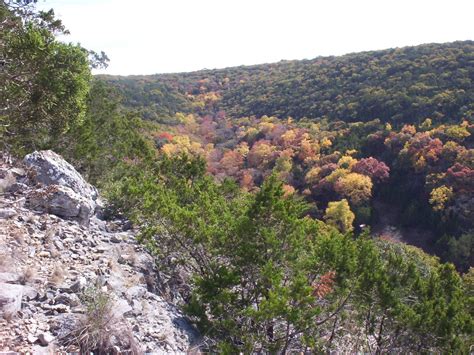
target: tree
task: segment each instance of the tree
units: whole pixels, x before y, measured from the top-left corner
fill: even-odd
[[[353,222],[355,218],[354,214],[351,210],[349,205],[346,199],[339,201],[329,202],[328,206],[325,211],[324,220],[329,224],[335,227],[343,233],[347,233],[353,231]]]
[[[340,194],[348,198],[354,205],[358,205],[362,204],[366,202],[370,199],[372,192],[372,187],[373,185],[370,177],[356,173],[350,173],[338,179],[335,185],[335,190]]]
[[[430,196],[429,203],[433,206],[433,210],[437,211],[441,211],[445,209],[446,204],[453,196],[453,192],[452,188],[445,186],[447,185],[443,185],[437,188],[436,188],[431,191]]]
[[[270,142],[264,140],[260,140],[253,145],[248,154],[247,159],[250,166],[255,168],[264,169],[275,157],[275,147],[270,144]]]
[[[375,182],[382,182],[387,180],[389,176],[390,168],[383,162],[379,161],[372,157],[368,157],[370,158],[365,158],[361,159],[353,166],[352,171],[361,174],[368,176]]]
[[[57,143],[70,126],[81,121],[84,117],[90,77],[88,51],[77,45],[62,43],[55,39],[55,35],[66,33],[63,24],[55,19],[52,10],[48,12],[35,12],[30,8],[8,6],[3,1],[0,5],[0,44],[3,68],[0,74],[0,102],[7,104],[2,108],[3,124],[5,129],[3,142],[14,146],[21,151],[37,148],[45,148]]]

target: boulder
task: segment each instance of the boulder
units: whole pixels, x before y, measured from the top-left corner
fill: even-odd
[[[12,172],[8,170],[2,169],[0,167],[0,193],[4,192],[8,192],[16,182],[16,178]]]
[[[27,196],[26,202],[28,207],[38,211],[46,212],[52,214],[65,218],[71,218],[76,219],[81,222],[87,224],[95,209],[95,203],[90,199],[85,198],[68,187],[60,185],[51,185],[43,188],[31,191]]]
[[[23,295],[23,286],[5,283],[0,283],[0,316],[4,316],[13,315],[17,313],[21,308],[21,303]]]
[[[96,200],[98,196],[98,192],[97,189],[85,181],[83,177],[77,172],[73,166],[66,161],[59,155],[50,150],[44,151],[36,151],[25,156],[24,161],[26,165],[34,170],[34,172],[31,177],[33,181],[47,186],[50,185],[59,185],[70,188],[77,194],[87,199]]]
[[[20,275],[15,273],[7,272],[0,272],[0,284],[1,282],[8,283],[14,283],[19,282],[20,278]]]
[[[55,337],[51,334],[48,332],[47,332],[39,335],[38,338],[39,341],[42,346],[47,346],[52,342],[54,341]]]
[[[7,219],[13,217],[17,215],[16,211],[12,208],[0,208],[0,219]]]

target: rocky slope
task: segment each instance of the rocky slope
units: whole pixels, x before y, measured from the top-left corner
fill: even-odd
[[[105,221],[100,219],[101,203],[96,189],[84,181],[74,168],[53,152],[46,151],[29,154],[20,165],[4,156],[0,163],[0,351],[47,353],[78,351],[79,346],[89,350],[98,344],[112,353],[153,353],[188,352],[198,348],[199,336],[176,307],[165,299],[153,258],[138,245],[134,237],[136,233],[125,220]]]

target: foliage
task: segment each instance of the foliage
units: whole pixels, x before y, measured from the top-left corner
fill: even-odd
[[[350,173],[337,180],[335,187],[336,191],[342,195],[348,198],[354,205],[358,205],[362,204],[370,199],[372,192],[372,187],[373,185],[369,177],[361,174],[355,173]]]
[[[430,198],[429,202],[433,205],[433,209],[436,211],[440,211],[444,209],[445,208],[445,204],[452,198],[453,192],[452,188],[448,187],[444,185],[442,186],[432,190],[430,194]]]
[[[348,203],[346,199],[339,201],[329,202],[328,206],[325,212],[324,219],[328,224],[333,226],[339,229],[343,233],[345,233],[353,231],[353,222],[356,216],[352,212]]]
[[[160,116],[162,108],[188,112],[191,106],[200,103],[198,112],[203,115],[222,110],[232,117],[255,116],[275,116],[283,118],[291,117],[295,119],[310,118],[325,118],[355,122],[360,121],[365,122],[378,118],[399,128],[405,123],[421,124],[428,116],[434,124],[448,122],[457,117],[464,117],[469,120],[473,119],[473,101],[472,76],[474,45],[472,41],[441,44],[429,44],[418,46],[350,54],[338,57],[319,57],[311,60],[293,61],[282,61],[278,63],[176,74],[164,74],[151,76],[119,77],[105,77],[123,90],[130,99],[128,106],[141,107]],[[218,99],[210,105],[204,102],[202,95],[211,94]],[[160,96],[154,94],[155,90],[159,90]],[[147,113],[147,117],[154,117]]]
[[[84,315],[77,323],[73,325],[73,329],[63,340],[67,345],[69,351],[78,351],[84,354],[104,354],[112,352],[119,346],[130,354],[139,354],[138,346],[130,331],[122,324],[113,311],[114,302],[109,293],[104,291],[97,285],[91,285],[84,289],[80,297],[81,302],[85,309]]]
[[[3,2],[0,5],[0,40],[2,68],[0,75],[1,86],[0,99],[3,104],[1,113],[3,130],[1,134],[3,143],[14,147],[22,153],[31,149],[51,147],[59,136],[67,130],[71,124],[80,122],[84,116],[90,71],[87,51],[78,45],[66,44],[58,41],[54,36],[66,32],[60,21],[56,20],[53,12],[35,12],[26,7],[10,6]]]
[[[466,353],[472,341],[472,278],[469,272],[462,280],[455,268],[406,245],[370,238],[366,232],[352,236],[354,220],[370,219],[372,199],[383,199],[405,208],[413,222],[423,221],[439,232],[452,232],[442,244],[449,247],[447,257],[466,269],[472,262],[472,206],[474,155],[472,148],[472,78],[473,44],[469,41],[348,55],[339,57],[149,77],[105,78],[117,87],[117,92],[99,80],[91,83],[89,67],[106,60],[105,54],[93,55],[77,45],[59,43],[53,35],[66,32],[51,12],[37,13],[22,5],[16,8],[0,3],[2,59],[6,68],[0,75],[2,80],[1,100],[7,104],[1,114],[3,143],[18,150],[49,146],[60,151],[94,182],[102,186],[115,211],[126,215],[141,227],[140,241],[154,254],[161,271],[182,282],[178,291],[185,302],[183,308],[208,339],[209,352],[248,353],[336,352],[348,334],[356,340],[347,346],[354,352]],[[86,320],[73,335],[73,342],[84,351],[109,351],[109,335],[127,342],[127,337],[110,333],[111,302],[96,288],[85,295]],[[146,119],[164,123],[142,122],[134,111]],[[327,224],[313,217],[324,218]]]
[[[129,171],[114,187],[109,196],[118,208],[129,211],[144,227],[141,239],[157,257],[161,268],[185,271],[187,288],[182,291],[187,302],[185,310],[209,339],[210,350],[226,352],[281,352],[305,349],[309,351],[331,350],[340,337],[334,324],[356,333],[356,337],[371,337],[375,342],[353,345],[359,350],[369,350],[375,343],[378,351],[425,351],[434,349],[452,351],[466,347],[464,339],[472,327],[472,320],[464,310],[466,306],[460,278],[451,266],[441,265],[424,254],[399,245],[377,244],[365,237],[353,239],[305,215],[309,207],[294,195],[285,195],[283,185],[274,174],[266,179],[256,194],[241,193],[235,185],[226,181],[218,184],[206,175],[204,162],[198,158],[161,156],[159,160]],[[350,210],[347,201],[331,203],[329,209],[342,210],[349,228]]]
[[[61,153],[79,169],[89,181],[100,186],[106,183],[107,178],[114,173],[114,169],[124,161],[128,161],[132,166],[141,160],[147,160],[155,155],[150,140],[144,136],[145,126],[140,119],[132,113],[124,113],[119,110],[119,99],[112,89],[100,81],[94,80],[91,84],[87,102],[87,108],[83,121],[72,126],[68,133],[64,135],[57,149]]]

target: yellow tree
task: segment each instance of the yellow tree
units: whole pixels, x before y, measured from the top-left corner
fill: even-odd
[[[350,173],[337,180],[335,187],[336,192],[347,198],[355,205],[360,205],[369,200],[372,194],[372,190],[373,184],[370,177],[361,174],[355,173]]]
[[[329,202],[328,206],[325,212],[324,219],[326,223],[335,227],[343,233],[351,232],[353,229],[353,222],[355,218],[354,214],[351,210],[348,201],[344,199],[340,201]]]
[[[453,189],[450,187],[445,186],[447,185],[443,185],[439,187],[432,190],[430,194],[430,198],[429,201],[432,206],[433,210],[438,211],[442,211],[445,207],[446,203],[452,198],[453,194]]]

